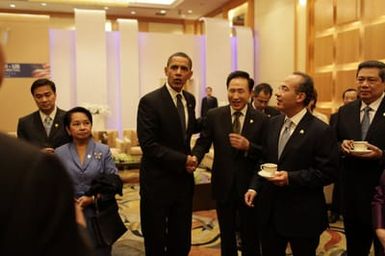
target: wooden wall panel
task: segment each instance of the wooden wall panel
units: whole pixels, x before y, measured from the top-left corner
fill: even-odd
[[[330,35],[328,36],[317,38],[315,40],[314,47],[315,51],[314,54],[314,58],[315,66],[316,68],[321,66],[330,65],[333,63],[333,37],[334,36]]]
[[[336,63],[339,64],[354,62],[358,61],[360,56],[359,49],[360,36],[359,29],[349,31],[340,33],[337,34],[336,45]]]
[[[385,1],[383,0],[365,0],[364,3],[365,5],[363,9],[364,13],[364,18],[367,19],[374,19],[385,14]]]
[[[336,0],[336,23],[339,24],[355,21],[358,19],[359,9],[359,5],[358,0]]]
[[[317,90],[318,94],[318,102],[330,101],[332,100],[333,90],[333,83],[332,74],[331,72],[327,72],[325,73],[318,73],[314,75],[314,84]]]
[[[384,44],[385,40],[385,22],[368,26],[365,29],[363,43],[363,49],[364,59],[384,59],[385,57],[385,48]]]
[[[343,91],[349,88],[356,88],[356,80],[355,78],[356,74],[356,70],[348,70],[346,71],[337,71],[336,75],[335,90],[335,102],[339,104],[338,105],[342,104],[342,95]]]
[[[316,30],[320,30],[332,27],[333,25],[333,0],[316,0],[314,5],[315,7],[315,14],[314,12],[315,17],[314,22],[315,28]]]

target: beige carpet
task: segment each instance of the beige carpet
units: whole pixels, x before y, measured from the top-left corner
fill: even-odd
[[[115,244],[113,248],[113,256],[121,256],[125,255],[134,256],[144,256],[143,239],[140,228],[139,205],[139,190],[137,172],[130,171],[122,174],[123,179],[125,180],[124,191],[124,195],[118,198],[121,216],[127,226],[128,230]],[[217,220],[215,210],[193,212],[192,246],[190,256],[220,256],[220,248],[219,229]],[[339,256],[344,252],[345,240],[342,222],[337,222],[322,234],[320,244],[317,250],[317,256]],[[287,254],[290,255],[290,249]]]

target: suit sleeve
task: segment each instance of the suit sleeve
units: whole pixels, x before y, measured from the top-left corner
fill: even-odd
[[[192,155],[194,155],[198,158],[198,162],[200,162],[204,156],[209,150],[211,146],[213,140],[212,137],[213,137],[212,130],[212,120],[213,116],[209,114],[204,118],[203,119],[203,125],[202,130],[198,139],[197,140],[195,145],[192,151]]]
[[[321,130],[312,136],[317,136],[314,142],[315,144],[308,150],[312,150],[312,162],[309,168],[300,170],[292,171],[288,172],[289,178],[289,186],[294,187],[305,187],[312,188],[325,186],[332,183],[336,179],[339,166],[339,158],[337,144],[336,140],[331,128],[328,125],[326,128]]]
[[[17,137],[24,140],[28,140],[28,139],[23,123],[22,119],[19,119],[17,127]]]
[[[160,123],[159,117],[155,108],[155,104],[151,104],[151,99],[145,97],[140,100],[138,109],[137,122],[137,131],[140,145],[144,155],[149,158],[154,159],[161,164],[168,164],[172,163],[174,168],[170,167],[169,170],[183,170],[186,162],[187,156],[183,153],[171,148],[164,145],[160,143],[159,139],[160,127],[159,129]]]

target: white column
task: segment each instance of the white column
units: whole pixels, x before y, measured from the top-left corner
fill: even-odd
[[[251,56],[254,56],[254,42],[253,38],[252,29],[248,27],[244,27],[236,26],[234,27],[236,39],[236,58],[237,67],[235,67],[239,70],[242,70],[248,72],[253,79],[254,76],[254,58]]]

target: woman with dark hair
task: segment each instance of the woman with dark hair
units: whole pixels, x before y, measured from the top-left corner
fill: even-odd
[[[55,150],[56,155],[61,159],[72,179],[75,192],[75,202],[82,208],[91,240],[96,250],[96,255],[111,255],[112,243],[121,235],[125,232],[125,228],[118,214],[118,207],[115,198],[116,193],[122,194],[122,183],[117,173],[117,169],[112,159],[111,151],[108,146],[94,141],[92,137],[92,116],[89,110],[82,107],[75,107],[67,112],[64,118],[65,129],[71,137],[72,141],[60,147]],[[112,227],[108,227],[109,230],[105,230],[103,223],[104,216]],[[102,220],[100,215],[104,215]]]

